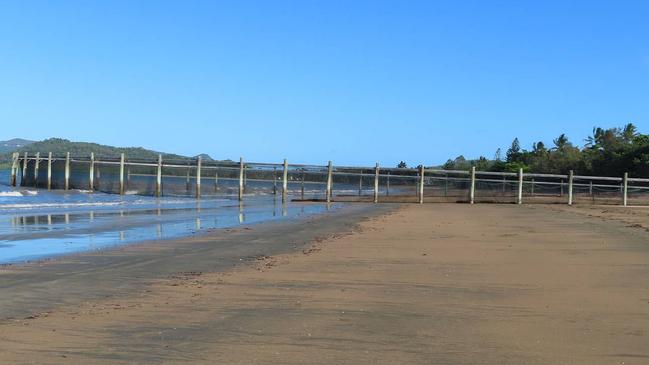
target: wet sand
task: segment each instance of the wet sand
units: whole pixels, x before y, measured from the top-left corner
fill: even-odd
[[[375,206],[363,203],[347,213],[314,219],[307,224],[283,223],[219,233],[193,240],[176,241],[155,247],[139,246],[66,262],[3,270],[0,291],[0,307],[5,318],[0,326],[0,363],[91,364],[176,363],[277,364],[296,363],[335,364],[649,364],[649,231],[649,211],[636,208],[632,222],[616,209],[602,212],[589,207],[441,204]],[[235,266],[231,259],[251,244],[259,249]],[[231,249],[229,264],[219,266],[216,245]]]

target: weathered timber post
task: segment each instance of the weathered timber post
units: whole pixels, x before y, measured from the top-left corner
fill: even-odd
[[[503,176],[502,190],[503,194],[503,196],[506,191],[506,176]]]
[[[89,176],[89,190],[94,191],[94,180],[95,160],[95,156],[94,152],[91,152],[90,157]]]
[[[592,179],[589,183],[589,195],[592,196],[593,196],[593,184]]]
[[[49,152],[48,155],[47,174],[47,189],[50,190],[51,190],[52,175],[52,152]]]
[[[524,177],[523,170],[522,168],[519,169],[518,178],[518,189],[517,204],[522,204],[523,190],[523,181]]]
[[[375,169],[374,188],[374,203],[378,203],[379,187],[379,177],[380,171],[379,164],[377,161]]]
[[[563,196],[564,194],[564,181],[565,180],[561,179],[560,184],[560,196]]]
[[[573,190],[574,176],[574,172],[575,171],[571,170],[569,172],[569,178],[568,195],[569,193],[568,200],[568,205],[572,205],[573,203]]]
[[[21,182],[21,186],[25,186],[25,181],[27,173],[28,163],[28,153],[26,152],[25,151],[24,156],[22,169]]]
[[[244,181],[243,182],[244,175],[244,162],[242,156],[240,159],[239,178],[239,186],[238,195],[239,201],[243,201],[243,197]]]
[[[11,174],[10,185],[15,187],[17,182],[17,174],[19,159],[19,153],[13,153],[12,158],[12,163]]]
[[[624,173],[623,182],[623,206],[627,206],[628,204],[628,173],[626,172]]]
[[[38,187],[38,180],[39,170],[40,156],[40,152],[37,152],[35,156],[34,175],[34,187]]]
[[[301,178],[301,199],[304,200],[305,194],[305,173],[303,170]]]
[[[198,156],[197,162],[196,179],[196,197],[197,199],[201,197],[201,176],[202,160],[202,156]]]
[[[475,166],[472,166],[470,176],[470,204],[474,204],[475,198],[476,177],[476,170]]]
[[[215,166],[215,170],[214,187],[214,191],[217,192],[218,192],[218,169],[217,171]]]
[[[332,186],[333,180],[332,182],[333,174],[333,166],[331,161],[328,162],[328,163],[326,191],[326,201],[327,203],[331,202],[332,194]]]
[[[64,186],[65,190],[69,190],[70,186],[69,184],[70,176],[70,152],[66,152],[65,166],[64,179]]]
[[[243,182],[243,186],[244,194],[247,188],[247,173],[248,167],[247,169],[247,164],[244,164],[244,169]]]
[[[121,196],[125,193],[124,184],[124,180],[125,154],[121,152],[120,157],[120,166],[119,185],[119,192]]]
[[[424,168],[423,164],[421,165],[420,166],[420,172],[419,191],[419,203],[422,204],[423,204],[424,200]]]
[[[161,197],[162,195],[162,154],[159,154],[158,159],[157,169],[156,178],[156,190],[155,192],[157,197]]]
[[[288,185],[288,163],[286,159],[284,159],[283,166],[283,171],[282,192],[282,202],[286,201]]]

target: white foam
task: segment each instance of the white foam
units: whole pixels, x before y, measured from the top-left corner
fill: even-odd
[[[123,202],[103,202],[101,203],[93,202],[91,203],[46,203],[24,204],[4,204],[0,205],[0,209],[23,209],[46,208],[64,208],[94,206],[114,206],[123,204]]]
[[[20,192],[16,191],[2,191],[4,192],[0,192],[0,197],[19,197],[24,195]]]

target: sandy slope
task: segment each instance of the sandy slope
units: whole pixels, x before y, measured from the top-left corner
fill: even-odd
[[[317,241],[300,252],[263,257],[224,273],[188,271],[160,279],[125,297],[63,305],[36,318],[13,320],[0,325],[0,363],[181,363],[268,364],[303,363],[326,364],[649,364],[649,233],[640,227],[578,211],[539,206],[430,204],[422,206],[412,205],[362,223],[361,231]]]

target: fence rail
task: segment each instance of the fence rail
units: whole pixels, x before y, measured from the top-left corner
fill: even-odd
[[[539,203],[649,205],[649,179],[643,178],[595,176],[551,174],[501,172],[453,170],[418,168],[388,168],[377,165],[372,167],[323,165],[279,163],[258,163],[241,161],[213,161],[200,158],[163,160],[161,155],[156,159],[128,159],[123,153],[119,156],[71,156],[69,152],[64,156],[14,153],[12,161],[10,185],[64,190],[79,189],[109,193],[163,196],[232,196],[241,199],[250,194],[267,194],[280,195],[284,201],[290,196],[294,200],[399,202],[454,202]]]

